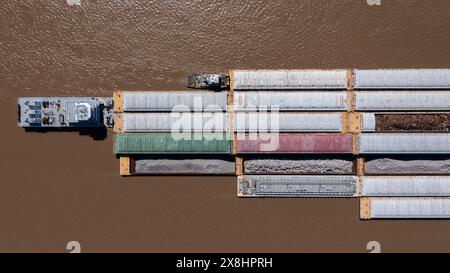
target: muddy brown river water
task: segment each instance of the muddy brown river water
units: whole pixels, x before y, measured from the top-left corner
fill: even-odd
[[[119,163],[112,153],[112,135],[109,131],[106,139],[97,141],[75,132],[27,133],[16,125],[16,100],[18,96],[109,96],[114,89],[141,90],[185,90],[186,77],[189,72],[225,71],[231,68],[446,68],[450,67],[450,0],[413,1],[381,0],[381,6],[369,6],[365,0],[257,1],[196,1],[80,0],[81,5],[68,5],[66,0],[43,1],[0,1],[0,138],[2,157],[0,168],[0,252],[66,252],[67,241],[79,241],[83,252],[197,252],[201,251],[224,252],[337,252],[348,251],[365,252],[368,241],[379,241],[384,252],[450,251],[450,220],[359,221],[359,203],[357,199],[240,199],[236,197],[236,183],[234,177],[119,177]]]

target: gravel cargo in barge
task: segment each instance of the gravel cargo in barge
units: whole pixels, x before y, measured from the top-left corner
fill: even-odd
[[[352,157],[320,156],[322,155],[281,155],[277,156],[273,155],[260,155],[258,156],[248,156],[244,158],[244,174],[314,174],[339,174],[341,175],[354,173],[354,161]]]
[[[121,175],[235,175],[235,166],[234,159],[230,156],[222,155],[146,155],[144,156],[124,156],[120,157],[121,171]]]

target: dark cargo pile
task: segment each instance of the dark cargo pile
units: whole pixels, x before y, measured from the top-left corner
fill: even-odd
[[[428,131],[441,132],[445,132],[449,131],[450,127],[450,114],[444,113],[446,114],[376,114],[376,132],[403,131],[415,131],[419,132]]]

